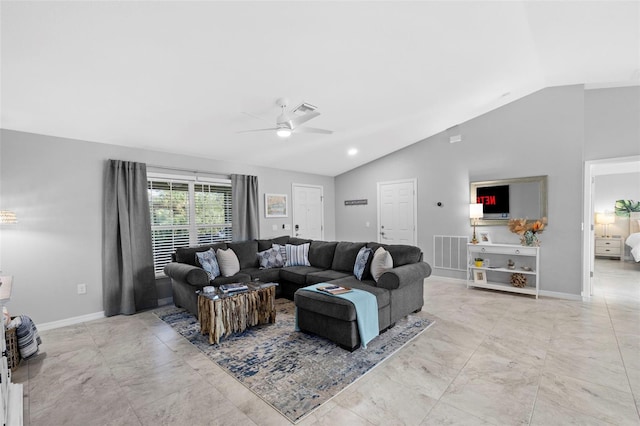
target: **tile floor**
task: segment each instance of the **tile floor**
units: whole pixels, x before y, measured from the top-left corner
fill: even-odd
[[[436,324],[384,363],[302,421],[301,425],[440,425],[444,424],[479,425],[537,425],[594,424],[640,425],[640,265],[599,259],[596,266],[596,296],[588,302],[511,295],[497,292],[466,288],[458,282],[430,277],[425,283],[425,304],[422,314],[436,320]],[[44,341],[38,358],[22,365],[14,374],[14,382],[24,383],[24,425],[287,425],[287,420],[221,370],[151,313],[98,320],[40,333]]]

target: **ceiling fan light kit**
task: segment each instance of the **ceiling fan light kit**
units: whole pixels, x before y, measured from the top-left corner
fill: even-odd
[[[292,130],[285,126],[281,127],[279,127],[276,131],[276,135],[282,138],[287,138],[291,136],[292,132]]]
[[[331,134],[334,132],[330,130],[301,126],[304,123],[320,115],[320,113],[316,111],[317,107],[311,104],[304,102],[299,105],[291,111],[286,110],[289,100],[285,98],[277,98],[276,103],[281,109],[281,113],[276,120],[276,127],[273,128],[249,130],[238,132],[243,133],[265,131],[275,131],[277,136],[281,138],[288,138],[294,133],[308,133]]]

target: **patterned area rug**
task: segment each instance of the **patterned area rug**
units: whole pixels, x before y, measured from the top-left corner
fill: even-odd
[[[183,309],[174,307],[163,307],[155,310],[156,315],[171,326],[215,362],[248,388],[294,423],[297,422],[376,366],[430,326],[432,322],[413,314],[395,324],[396,326],[372,340],[366,350],[361,348],[350,352],[321,337],[294,331],[294,303],[285,299],[276,299],[277,316],[276,323],[251,328],[240,334],[224,338],[219,345],[209,345],[207,336],[201,335],[197,318]]]

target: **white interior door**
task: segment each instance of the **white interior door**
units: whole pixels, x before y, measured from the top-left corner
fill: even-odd
[[[317,186],[297,184],[292,184],[293,202],[293,236],[301,238],[320,240],[324,239],[323,224],[323,186]]]
[[[382,182],[378,183],[378,241],[387,244],[400,244],[417,245],[416,179],[388,182]]]

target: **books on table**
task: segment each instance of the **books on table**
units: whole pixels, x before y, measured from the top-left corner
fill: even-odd
[[[220,285],[220,288],[223,293],[232,293],[244,291],[248,290],[248,285],[244,283],[232,283],[228,284],[224,284]]]
[[[317,287],[317,291],[318,290],[334,295],[340,294],[347,293],[352,291],[352,289],[348,287],[343,287],[335,285],[329,285],[325,286]]]

